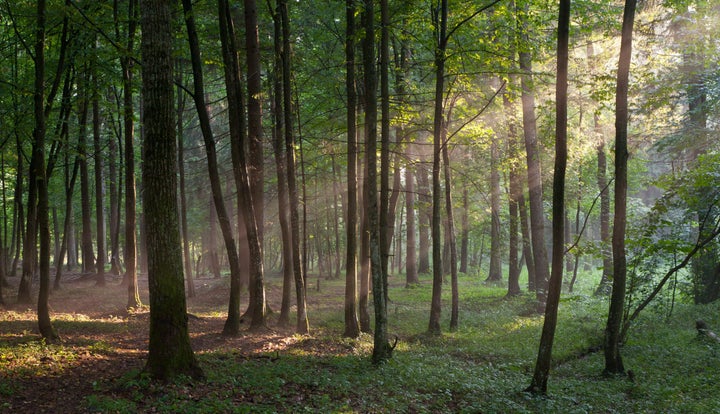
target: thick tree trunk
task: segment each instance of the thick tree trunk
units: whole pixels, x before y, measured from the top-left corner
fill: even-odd
[[[143,82],[142,89],[145,107],[144,118],[145,138],[143,148],[143,198],[147,229],[148,267],[148,277],[150,296],[150,331],[148,357],[145,369],[153,378],[165,380],[184,374],[197,378],[204,376],[190,345],[184,287],[182,250],[178,222],[176,172],[176,151],[172,71],[171,2],[166,0],[153,1],[147,0],[142,2],[142,76]]]
[[[627,212],[627,162],[628,156],[627,137],[629,76],[632,47],[632,35],[636,5],[636,0],[626,0],[624,9],[621,42],[616,91],[615,150],[615,193],[614,197],[615,209],[612,240],[613,262],[613,283],[604,341],[605,367],[604,372],[608,374],[624,374],[624,367],[620,353],[621,339],[621,332],[624,310],[627,271],[625,245],[625,235]]]

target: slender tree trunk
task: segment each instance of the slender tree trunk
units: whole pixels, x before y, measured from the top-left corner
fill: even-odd
[[[367,167],[367,174],[365,178],[365,196],[367,208],[367,228],[369,236],[370,269],[372,277],[373,301],[375,317],[373,354],[372,359],[374,364],[379,364],[391,358],[392,349],[387,340],[387,281],[382,262],[382,243],[380,233],[380,224],[377,188],[377,161],[376,157],[377,139],[377,95],[376,91],[377,81],[375,62],[375,33],[374,0],[365,0],[362,16],[363,26],[365,33],[362,41],[365,97],[365,120],[366,124],[365,137],[365,156]],[[381,13],[387,13],[387,0],[381,0]]]
[[[491,244],[489,273],[486,281],[498,281],[502,280],[502,248],[500,214],[500,181],[499,168],[500,158],[498,142],[498,138],[495,134],[491,139],[491,147],[490,151],[491,157],[490,177],[491,199]]]
[[[607,182],[607,160],[604,141],[597,145],[597,164],[598,168],[597,175],[597,182],[600,193],[600,237],[603,267],[601,280],[595,292],[596,295],[606,295],[610,293],[610,286],[612,278],[613,265],[612,256],[612,250],[610,244],[610,194]],[[596,114],[595,119],[596,132],[599,128],[599,118]]]
[[[457,254],[453,207],[451,193],[452,181],[450,163],[446,130],[443,130],[443,140],[444,144],[442,150],[444,167],[445,201],[447,216],[447,229],[449,242],[450,254],[451,286],[451,308],[450,331],[456,331],[459,324],[459,300],[458,277]]]
[[[172,69],[171,2],[166,0],[148,1],[142,2],[142,91],[145,105],[144,116],[145,139],[143,146],[143,204],[147,226],[148,272],[150,296],[150,333],[148,355],[145,371],[155,378],[164,380],[183,375],[199,378],[203,375],[190,345],[184,287],[182,250],[179,230],[177,204],[176,161],[177,157],[175,133]]]
[[[281,307],[278,325],[285,327],[290,325],[290,312],[292,296],[292,290],[294,279],[292,249],[292,238],[289,214],[289,198],[287,180],[287,162],[285,153],[284,134],[283,93],[282,62],[282,23],[278,7],[273,15],[274,29],[274,51],[273,92],[272,109],[274,125],[273,132],[273,146],[278,184],[278,212],[282,241],[281,253],[282,259],[283,282]]]
[[[117,169],[118,151],[118,146],[114,136],[108,139],[108,152],[109,156],[108,160],[110,216],[110,264],[111,266],[110,273],[117,276],[121,274],[120,253],[120,239],[119,235],[120,223],[120,198],[118,192],[118,173]]]
[[[621,331],[623,318],[626,288],[626,272],[625,235],[627,212],[627,162],[628,156],[627,137],[629,76],[632,47],[632,35],[636,5],[636,0],[626,0],[624,9],[621,42],[616,91],[615,150],[615,210],[612,240],[613,262],[613,283],[604,341],[605,367],[604,372],[608,374],[624,374],[624,367],[620,353]]]
[[[40,330],[40,334],[48,342],[55,342],[59,337],[50,320],[50,310],[48,304],[48,299],[50,292],[50,234],[48,188],[48,179],[45,167],[45,113],[43,108],[45,97],[45,0],[38,0],[37,5],[37,24],[35,36],[35,88],[33,96],[33,103],[35,119],[35,127],[33,131],[33,148],[31,170],[31,187],[37,187],[38,198],[37,215],[30,215],[31,207],[28,208],[28,222],[37,218],[40,238],[40,291],[38,295],[38,326]],[[32,229],[32,242],[35,243],[35,229]],[[30,224],[26,234],[31,234]]]
[[[177,158],[179,185],[181,234],[183,243],[184,272],[187,292],[187,297],[191,298],[195,296],[195,287],[193,275],[192,260],[190,253],[190,244],[187,217],[187,213],[186,178],[184,160],[185,155],[184,144],[184,121],[185,101],[183,92],[179,86],[177,86],[177,103],[176,107],[177,117]],[[181,81],[180,76],[178,76],[177,84],[179,85]]]
[[[430,230],[432,219],[432,214],[431,209],[432,201],[430,185],[428,179],[427,164],[424,159],[417,165],[416,171],[417,173],[418,205],[418,273],[423,274],[430,273]]]
[[[518,259],[518,249],[520,245],[519,234],[519,222],[520,218],[518,201],[522,194],[520,170],[518,166],[519,160],[519,154],[517,130],[514,116],[515,112],[515,106],[512,101],[507,88],[511,87],[515,79],[511,78],[510,82],[506,87],[506,91],[503,96],[503,104],[504,106],[508,131],[508,156],[511,161],[509,176],[509,195],[508,199],[509,225],[509,235],[508,239],[509,243],[508,276],[508,296],[515,296],[521,293],[519,282],[519,278],[521,270]]]
[[[95,194],[97,249],[96,272],[96,284],[99,286],[105,286],[106,282],[105,277],[105,259],[106,255],[105,244],[104,218],[103,169],[103,157],[100,130],[101,121],[100,116],[97,75],[95,74],[93,78],[93,99],[92,103],[93,125],[94,161],[95,167],[94,175],[95,181]]]
[[[139,294],[137,268],[136,205],[135,158],[134,104],[133,91],[134,61],[128,56],[121,57],[121,62],[123,74],[123,113],[125,153],[125,241],[124,256],[127,286],[127,309],[137,308],[142,305]],[[138,17],[138,0],[129,0],[128,5],[128,24],[126,44],[127,50],[134,50]]]
[[[468,273],[469,249],[469,206],[468,187],[466,183],[463,187],[462,203],[461,230],[460,266],[459,272],[464,273]]]
[[[358,215],[357,190],[357,126],[356,122],[357,96],[355,81],[355,53],[356,41],[355,18],[356,9],[354,0],[346,0],[346,42],[345,46],[346,64],[346,89],[348,102],[347,107],[347,186],[346,231],[346,266],[344,312],[345,329],[343,336],[348,337],[358,337],[360,333],[357,298],[357,219]]]
[[[300,245],[300,233],[299,210],[300,204],[296,181],[295,137],[293,133],[291,81],[290,58],[291,54],[290,45],[289,21],[287,0],[279,0],[280,12],[282,24],[283,44],[283,111],[285,122],[285,147],[287,166],[292,244],[293,268],[296,292],[297,310],[297,317],[296,332],[303,334],[309,333],[309,325],[306,307],[306,271],[301,262],[302,257],[308,258],[306,254],[301,256]]]
[[[67,251],[68,244],[72,230],[72,217],[73,195],[75,183],[79,167],[79,158],[76,157],[72,167],[72,172],[70,172],[69,157],[66,150],[65,197],[65,214],[63,228],[63,235],[61,244],[56,263],[56,271],[53,288],[58,291],[61,287],[60,283],[62,275],[62,267],[65,255]]]
[[[552,349],[557,321],[557,313],[561,290],[564,266],[564,226],[565,208],[564,204],[565,182],[565,176],[567,160],[567,111],[568,67],[568,51],[570,16],[570,0],[560,0],[558,24],[556,100],[556,125],[555,164],[553,182],[553,220],[552,233],[553,241],[552,272],[549,285],[544,321],[536,365],[532,381],[527,391],[538,394],[546,394],[552,355]]]
[[[240,272],[239,259],[233,235],[231,222],[225,206],[218,169],[215,139],[211,127],[209,110],[205,101],[205,94],[201,60],[199,42],[195,25],[192,0],[183,0],[183,8],[185,15],[185,21],[191,53],[191,57],[193,77],[193,97],[201,128],[207,156],[207,164],[212,196],[215,209],[225,245],[231,272],[231,284],[228,314],[223,330],[223,335],[238,335],[240,327],[240,309],[239,288]]]
[[[90,273],[94,272],[94,264],[95,260],[93,250],[91,219],[90,191],[88,167],[87,134],[87,122],[89,107],[89,86],[87,70],[82,76],[85,78],[79,88],[80,111],[79,118],[79,133],[78,148],[80,156],[80,170],[81,204],[82,234],[81,240],[82,260],[82,265],[83,273]]]
[[[539,144],[537,139],[535,109],[535,102],[532,75],[532,65],[528,31],[529,25],[527,19],[523,18],[520,23],[522,31],[523,47],[519,52],[519,61],[521,76],[521,85],[522,93],[521,97],[523,114],[523,127],[526,152],[530,210],[529,214],[535,281],[535,289],[537,298],[542,309],[546,299],[546,288],[549,275],[549,267],[544,234],[544,219],[542,179]],[[520,15],[527,16],[529,6],[526,2],[519,11]]]
[[[406,287],[419,283],[417,264],[416,239],[416,223],[415,200],[415,172],[411,165],[406,165],[405,174],[406,221]]]
[[[445,123],[443,116],[444,82],[445,70],[445,55],[447,40],[446,36],[447,28],[448,0],[441,0],[440,9],[433,27],[439,43],[436,45],[434,61],[435,65],[435,85],[433,135],[432,199],[432,218],[431,222],[432,232],[433,284],[429,325],[428,332],[434,335],[441,334],[440,319],[442,307],[441,296],[443,276],[441,254],[442,243],[441,238],[441,209],[440,200],[441,194],[440,169],[442,140]]]

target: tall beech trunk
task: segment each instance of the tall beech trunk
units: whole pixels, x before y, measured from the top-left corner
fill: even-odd
[[[177,118],[177,161],[179,185],[179,198],[181,233],[183,244],[184,275],[185,277],[187,298],[191,298],[195,296],[195,286],[193,274],[193,270],[187,219],[187,211],[186,178],[184,160],[185,155],[184,142],[184,123],[185,101],[183,93],[180,87],[181,79],[177,79],[177,102],[176,106]]]
[[[431,222],[432,246],[432,267],[433,281],[431,305],[428,332],[434,335],[441,334],[440,319],[442,307],[441,299],[443,276],[442,260],[441,217],[441,185],[440,180],[441,152],[444,123],[443,114],[444,83],[447,35],[448,0],[441,0],[440,9],[435,18],[434,28],[437,41],[434,60],[435,68],[435,83],[433,137],[432,197],[432,218]]]
[[[462,205],[461,228],[461,237],[460,260],[460,265],[459,272],[464,273],[468,273],[469,251],[469,203],[468,188],[467,184],[463,185]]]
[[[502,280],[502,248],[500,214],[500,179],[499,168],[500,158],[498,141],[499,137],[496,135],[492,135],[490,152],[491,160],[490,172],[491,218],[491,241],[490,258],[489,273],[486,281],[498,281]]]
[[[294,280],[292,250],[292,239],[289,214],[289,198],[287,180],[287,162],[285,152],[284,137],[283,91],[282,64],[282,24],[279,9],[276,4],[276,9],[273,14],[274,32],[274,60],[272,82],[272,112],[274,124],[272,141],[278,185],[278,215],[281,232],[281,250],[283,278],[281,307],[277,325],[285,327],[290,325],[290,312],[292,296],[292,289]]]
[[[143,147],[143,204],[147,229],[146,236],[148,263],[148,281],[150,296],[150,330],[147,361],[144,370],[156,379],[167,380],[182,375],[200,379],[203,375],[190,344],[184,287],[182,250],[178,224],[176,165],[177,156],[175,132],[173,92],[171,2],[166,0],[152,1],[142,1],[142,91],[145,107],[143,120],[145,136]]]
[[[445,206],[447,214],[447,228],[450,252],[451,294],[451,308],[450,331],[456,331],[459,324],[459,299],[458,276],[457,253],[453,207],[451,194],[452,182],[450,162],[446,130],[443,130],[443,140],[444,144],[442,149],[444,172],[445,196]]]
[[[415,171],[409,163],[405,169],[406,224],[406,288],[419,283],[417,263],[416,238],[416,222],[415,199]]]
[[[518,250],[520,246],[519,233],[519,222],[520,218],[519,211],[519,200],[522,195],[522,190],[519,163],[519,147],[516,124],[516,120],[514,115],[516,107],[513,103],[508,88],[515,84],[518,76],[512,76],[503,95],[503,104],[507,127],[508,152],[508,156],[511,161],[509,173],[509,194],[508,199],[509,227],[509,235],[508,240],[509,244],[508,273],[508,296],[515,296],[521,293],[519,282],[519,278],[521,269],[518,258]]]
[[[183,8],[185,15],[185,21],[190,49],[193,78],[193,98],[198,116],[203,137],[207,158],[207,165],[213,202],[227,252],[231,275],[231,284],[228,314],[223,330],[223,335],[237,335],[240,330],[240,270],[238,254],[233,236],[232,227],[225,205],[219,176],[215,140],[211,127],[209,110],[205,101],[205,94],[199,41],[196,29],[192,4],[192,0],[182,0]]]
[[[122,56],[121,62],[123,77],[123,115],[124,131],[125,193],[125,246],[124,250],[125,272],[125,279],[127,286],[127,309],[141,307],[138,284],[137,269],[137,242],[136,229],[137,225],[136,208],[135,152],[134,140],[135,136],[134,125],[134,104],[133,93],[134,61],[128,56]],[[128,5],[128,24],[126,46],[128,51],[134,50],[135,44],[135,36],[138,19],[138,0],[129,0]]]
[[[354,0],[346,0],[346,41],[345,45],[346,67],[347,119],[347,201],[345,230],[346,228],[346,266],[344,312],[344,321],[345,327],[343,337],[359,337],[360,331],[358,314],[357,291],[357,220],[358,214],[357,191],[357,123],[356,119],[357,109],[357,95],[355,81],[355,56],[356,38],[355,17],[356,9]]]
[[[529,195],[529,206],[530,227],[535,280],[534,286],[537,298],[541,309],[546,301],[546,288],[549,275],[549,266],[544,233],[544,219],[543,196],[540,151],[537,136],[534,89],[531,56],[528,32],[530,28],[527,18],[523,17],[520,23],[522,30],[523,47],[519,51],[519,61],[521,76],[521,95],[523,118],[523,126],[526,154]],[[517,13],[522,16],[527,16],[529,6],[526,1]]]
[[[260,99],[263,92],[261,79],[259,39],[256,0],[244,0],[245,42],[247,60],[247,102],[248,128],[247,141],[248,155],[241,154],[241,162],[246,160],[246,165],[240,169],[247,172],[247,178],[241,181],[244,197],[240,200],[243,204],[244,218],[249,246],[250,274],[249,288],[250,298],[249,311],[252,319],[250,330],[257,330],[263,328],[265,324],[265,313],[266,307],[263,274],[263,257],[262,253],[263,233],[263,161],[262,138],[262,107]],[[244,150],[245,142],[239,147]]]
[[[636,0],[626,0],[624,8],[621,41],[616,90],[615,149],[615,190],[614,199],[615,209],[612,240],[613,262],[613,283],[608,316],[604,339],[605,373],[610,374],[624,374],[624,367],[620,352],[621,340],[621,331],[623,319],[626,287],[627,268],[625,246],[625,236],[627,212],[627,165],[628,155],[627,138],[629,77],[632,48],[632,36],[636,6]]]
[[[72,231],[72,216],[73,196],[76,179],[79,168],[79,158],[76,156],[71,169],[69,162],[69,156],[66,150],[65,182],[65,214],[63,226],[63,234],[61,243],[56,262],[56,272],[53,287],[54,290],[59,290],[61,286],[60,284],[64,259],[67,251],[70,235]]]
[[[296,292],[297,312],[296,329],[298,333],[304,334],[309,332],[309,326],[306,307],[306,270],[301,260],[303,256],[307,262],[307,254],[301,255],[300,246],[300,224],[299,213],[300,203],[296,180],[296,172],[295,139],[292,126],[292,96],[290,62],[290,40],[288,6],[286,0],[279,0],[280,12],[282,24],[283,46],[282,50],[283,70],[283,111],[285,123],[285,148],[286,156],[289,194],[293,268]],[[262,129],[259,124],[258,130]]]
[[[39,232],[40,246],[39,266],[40,270],[40,287],[37,306],[38,320],[38,325],[41,336],[48,342],[55,342],[59,337],[51,322],[48,303],[50,283],[49,277],[50,265],[50,242],[48,180],[45,163],[46,117],[44,109],[45,89],[45,51],[45,37],[46,5],[45,0],[38,0],[37,5],[37,18],[34,61],[35,65],[34,93],[33,98],[34,113],[33,148],[29,180],[31,189],[36,187],[38,205],[28,208],[28,229],[26,233],[27,238],[32,237],[33,245],[35,241],[35,228],[31,229],[30,222],[36,219]],[[30,215],[31,208],[34,212]]]
[[[418,273],[423,274],[430,273],[430,231],[432,220],[432,199],[430,185],[428,178],[428,164],[424,156],[423,159],[416,165],[417,181],[418,215]]]
[[[95,186],[96,231],[97,260],[96,261],[96,284],[99,286],[105,286],[106,282],[105,275],[105,262],[106,258],[105,241],[104,211],[103,170],[103,157],[100,130],[101,121],[100,116],[97,75],[95,74],[93,78],[93,97],[92,101],[93,129],[94,160],[95,168],[94,172]]]
[[[552,355],[552,350],[557,320],[557,314],[561,290],[564,266],[564,243],[565,207],[564,202],[566,166],[567,162],[567,106],[569,37],[570,15],[570,0],[561,0],[559,10],[557,52],[556,108],[555,160],[553,181],[552,238],[553,243],[552,270],[548,291],[544,320],[539,349],[532,381],[527,391],[537,394],[546,394]]]
[[[84,79],[81,86],[78,87],[79,91],[79,128],[78,149],[80,156],[80,171],[81,205],[82,233],[81,237],[82,265],[83,273],[94,273],[94,263],[95,261],[93,249],[91,218],[90,189],[88,167],[87,134],[87,126],[89,107],[89,95],[88,74],[86,70],[85,73],[81,75]]]

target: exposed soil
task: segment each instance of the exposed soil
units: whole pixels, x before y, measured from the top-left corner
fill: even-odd
[[[129,373],[143,368],[147,352],[149,312],[147,308],[129,312],[125,308],[127,294],[120,277],[109,276],[106,287],[97,287],[92,279],[74,274],[65,276],[62,290],[51,293],[51,314],[64,346],[78,352],[68,352],[68,356],[55,352],[34,361],[20,360],[13,366],[12,355],[0,355],[0,368],[4,365],[10,369],[0,371],[0,376],[11,375],[3,382],[11,384],[11,391],[0,392],[0,412],[17,413],[69,413],[82,412],[82,401],[98,387],[105,387]],[[291,328],[274,327],[274,317],[270,317],[270,328],[264,332],[251,334],[244,332],[235,337],[221,336],[228,294],[227,279],[196,279],[196,297],[188,299],[189,325],[193,349],[198,353],[220,350],[227,350],[243,358],[263,357],[274,352],[297,346],[307,348],[308,353],[349,352],[342,349],[331,350],[323,341],[300,341]],[[10,343],[18,347],[36,345],[41,340],[37,329],[35,305],[15,304],[17,278],[7,278],[11,285],[3,289],[6,306],[0,309],[0,342]],[[273,284],[269,284],[267,295],[271,308],[278,312],[280,293]],[[104,324],[124,324],[126,329],[102,329]],[[146,280],[141,275],[140,287],[148,286]],[[147,292],[141,290],[141,296],[147,304]],[[247,306],[247,297],[243,296],[241,306]],[[4,398],[10,393],[9,402]]]

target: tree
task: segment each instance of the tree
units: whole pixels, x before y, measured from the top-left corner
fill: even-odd
[[[148,357],[145,370],[156,379],[167,379],[182,375],[200,378],[203,374],[190,345],[184,287],[182,253],[178,222],[176,172],[176,151],[172,70],[171,0],[144,0],[141,4],[142,49],[142,89],[144,108],[145,139],[143,145],[143,198],[147,230],[148,278],[150,298],[150,332]]]
[[[543,192],[539,144],[538,145],[535,109],[535,101],[532,66],[532,57],[530,49],[528,13],[530,3],[526,1],[519,1],[518,7],[519,23],[522,41],[519,51],[519,62],[521,77],[521,95],[523,118],[523,126],[526,154],[529,191],[530,227],[536,291],[541,308],[545,300],[545,291],[549,273],[549,268],[544,235],[544,213],[542,196]]]
[[[228,314],[223,330],[224,335],[235,335],[239,334],[240,318],[240,266],[238,253],[233,236],[232,227],[225,204],[220,181],[215,140],[210,121],[210,115],[206,103],[202,66],[199,41],[195,23],[192,1],[182,0],[185,17],[185,21],[190,49],[193,78],[193,97],[200,124],[207,157],[207,166],[213,202],[223,237],[230,265],[231,276],[231,284]]]
[[[33,132],[33,147],[30,171],[31,185],[37,188],[38,197],[37,198],[38,204],[36,208],[28,207],[28,212],[36,209],[40,243],[40,286],[37,309],[40,334],[48,342],[55,342],[59,337],[51,322],[48,303],[50,283],[49,277],[50,265],[49,197],[48,192],[48,178],[45,161],[46,120],[45,107],[45,45],[46,5],[45,0],[39,0],[37,4],[37,16],[36,35],[34,51],[35,72],[33,101],[35,126]],[[36,216],[28,214],[28,222],[35,220]],[[28,225],[28,235],[30,232],[30,225]]]
[[[625,301],[627,269],[625,246],[625,236],[627,213],[627,182],[628,178],[627,163],[628,155],[627,138],[629,77],[632,48],[632,36],[636,4],[636,0],[626,0],[623,15],[621,42],[617,78],[616,94],[615,145],[615,192],[614,199],[615,205],[612,240],[613,262],[613,282],[609,310],[604,339],[605,373],[610,374],[624,374],[624,367],[620,352],[621,332]]]
[[[432,237],[433,284],[432,293],[430,317],[428,332],[437,336],[441,333],[440,320],[442,306],[441,297],[443,275],[441,245],[441,206],[440,202],[441,190],[440,176],[442,139],[445,123],[443,112],[445,66],[447,42],[447,28],[448,4],[447,0],[441,0],[438,11],[434,13],[433,21],[435,40],[435,54],[434,58],[435,76],[435,84],[433,130],[432,207],[431,233]]]
[[[365,178],[365,200],[367,208],[366,212],[369,237],[370,259],[370,269],[372,277],[373,291],[373,301],[375,316],[374,343],[372,359],[375,364],[382,363],[391,357],[392,349],[387,339],[387,275],[383,273],[383,267],[381,263],[381,248],[378,198],[377,189],[377,161],[376,157],[377,137],[377,95],[376,88],[377,84],[375,62],[375,33],[374,0],[365,0],[362,15],[362,25],[364,29],[364,35],[362,43],[365,97],[365,153],[367,174]]]
[[[553,213],[552,238],[553,242],[552,271],[549,283],[545,314],[539,349],[532,381],[527,391],[537,394],[546,394],[552,355],[552,350],[557,320],[557,314],[563,277],[565,248],[564,243],[565,207],[564,203],[565,189],[565,177],[567,161],[567,106],[569,37],[570,15],[570,0],[561,0],[558,19],[556,105],[555,164],[553,180]]]
[[[283,46],[282,50],[283,76],[283,109],[285,129],[285,148],[287,167],[290,210],[290,217],[292,244],[292,254],[297,306],[297,320],[296,329],[298,333],[305,334],[309,332],[309,323],[307,318],[306,301],[306,273],[304,268],[301,264],[301,258],[307,255],[301,255],[300,246],[299,197],[296,180],[296,172],[295,139],[292,126],[292,100],[290,60],[290,38],[288,8],[286,0],[279,1],[282,28]],[[261,121],[257,120],[258,135],[262,131]],[[257,38],[257,30],[254,34]],[[257,76],[259,79],[259,67]],[[246,24],[250,23],[246,19]]]
[[[247,102],[248,118],[248,159],[246,168],[248,176],[248,191],[243,203],[244,207],[245,222],[250,252],[250,299],[249,310],[252,318],[251,329],[259,329],[264,326],[266,305],[263,276],[262,236],[263,210],[262,166],[263,162],[262,139],[262,108],[260,99],[263,93],[261,78],[259,39],[257,17],[257,9],[255,0],[244,0],[245,36],[245,43],[247,58],[247,88],[248,98]]]
[[[346,268],[344,314],[345,330],[343,335],[347,337],[358,337],[360,333],[357,305],[357,188],[357,127],[356,123],[357,105],[357,93],[355,83],[355,54],[356,40],[355,17],[356,9],[354,0],[346,0],[346,41],[345,45],[346,65],[347,120],[347,192],[346,221],[345,225],[346,233]]]
[[[99,99],[98,90],[99,84],[97,78],[97,72],[95,72],[93,79],[93,95],[92,102],[93,124],[93,142],[95,171],[94,172],[95,183],[96,231],[97,239],[96,282],[98,286],[104,286],[106,282],[105,277],[105,259],[106,255],[105,242],[104,209],[103,172],[103,157],[100,128],[101,124]]]
[[[136,198],[135,164],[133,80],[134,74],[134,61],[129,54],[135,49],[135,35],[137,27],[138,5],[137,0],[129,0],[128,5],[128,23],[126,37],[126,49],[128,54],[121,56],[122,79],[123,83],[123,117],[125,181],[125,243],[124,254],[128,300],[127,308],[135,308],[142,306],[139,294],[137,275]]]

